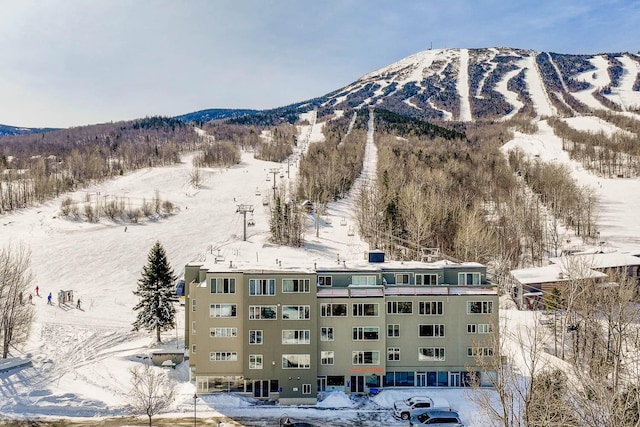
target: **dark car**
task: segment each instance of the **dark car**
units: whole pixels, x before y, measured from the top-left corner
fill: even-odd
[[[177,281],[175,291],[177,296],[184,296],[185,294],[185,281],[181,279]]]
[[[425,409],[423,410],[417,410],[412,412],[410,420],[410,426],[451,427],[465,427],[459,417],[458,413],[454,411],[449,411],[433,409]]]

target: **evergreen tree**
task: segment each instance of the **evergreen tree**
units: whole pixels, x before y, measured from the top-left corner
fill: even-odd
[[[151,331],[155,330],[157,335],[157,342],[161,342],[160,332],[171,329],[175,323],[175,308],[173,304],[175,300],[175,293],[173,287],[176,277],[168,262],[165,251],[160,242],[156,241],[148,256],[148,264],[143,267],[142,277],[138,281],[138,289],[132,293],[140,298],[139,302],[133,309],[138,312],[136,320],[133,324],[133,329],[137,331],[142,328]]]

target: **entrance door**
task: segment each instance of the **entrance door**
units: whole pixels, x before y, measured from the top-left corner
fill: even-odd
[[[350,389],[352,393],[363,393],[364,391],[364,376],[351,376],[351,385]]]
[[[426,387],[427,383],[426,378],[426,372],[417,372],[416,375],[416,387]]]
[[[449,387],[460,387],[460,373],[458,372],[449,372]]]
[[[318,377],[317,379],[318,391],[321,392],[322,392],[326,391],[326,387],[327,381],[326,377]]]
[[[269,380],[255,380],[253,385],[254,389],[254,397],[259,398],[264,398],[269,397]]]

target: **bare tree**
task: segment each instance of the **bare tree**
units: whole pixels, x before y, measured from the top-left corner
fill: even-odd
[[[146,414],[149,420],[149,426],[151,427],[152,423],[152,417],[158,414],[163,410],[170,406],[174,399],[175,390],[168,382],[165,376],[160,373],[155,367],[146,364],[142,367],[138,366],[131,369],[133,387],[130,394],[132,411],[138,414]]]
[[[189,182],[193,187],[197,189],[201,187],[202,181],[202,175],[199,168],[198,167],[194,167],[191,171],[189,175]]]
[[[2,358],[8,358],[9,348],[17,343],[24,342],[28,337],[34,316],[33,307],[26,303],[26,294],[32,278],[30,267],[30,251],[23,245],[14,246],[10,244],[0,251],[0,334],[2,338]]]

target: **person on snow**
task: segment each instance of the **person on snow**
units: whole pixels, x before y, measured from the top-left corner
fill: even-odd
[[[30,294],[28,298],[30,306],[32,303],[32,294]]]
[[[81,308],[81,301],[79,297],[77,300],[77,303],[76,308],[79,309]]]
[[[48,304],[48,305],[52,305],[52,296],[51,292],[50,292],[47,298]]]
[[[35,291],[36,291],[36,295],[39,296],[39,286],[36,286]]]

